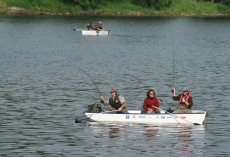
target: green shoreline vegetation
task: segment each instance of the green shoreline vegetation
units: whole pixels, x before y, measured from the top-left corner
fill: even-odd
[[[40,15],[81,15],[108,16],[230,16],[230,0],[0,0],[0,14],[17,14]]]

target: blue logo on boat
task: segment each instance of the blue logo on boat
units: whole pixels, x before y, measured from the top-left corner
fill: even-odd
[[[128,115],[126,115],[126,119],[130,119],[130,116]]]
[[[137,116],[140,118],[145,118],[145,116]]]

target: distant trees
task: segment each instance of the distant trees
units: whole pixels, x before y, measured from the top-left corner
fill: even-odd
[[[67,3],[71,3],[74,5],[79,5],[82,9],[87,10],[93,9],[97,9],[97,7],[99,4],[103,6],[107,5],[111,5],[115,3],[128,3],[143,7],[144,8],[155,8],[156,10],[160,10],[164,8],[170,7],[172,3],[173,0],[62,0]],[[206,2],[221,3],[226,5],[230,5],[230,0],[195,0],[193,1],[200,2]]]
[[[226,5],[230,5],[230,0],[221,0],[221,3]]]
[[[146,8],[153,8],[153,7],[158,10],[163,9],[161,8],[169,7],[171,5],[171,1],[173,0],[62,0],[66,2],[75,4],[81,6],[84,10],[91,9],[96,9],[96,8],[98,4],[102,4],[111,3],[109,4],[116,3],[128,2],[132,4],[133,4]]]
[[[96,5],[97,7],[98,0],[63,0],[66,2],[75,4],[81,6],[81,8],[85,10],[92,9],[96,9]]]
[[[203,1],[210,2],[211,1],[213,3],[221,3],[226,5],[230,5],[230,0],[196,0],[199,2],[205,2]]]
[[[163,8],[169,7],[171,4],[172,0],[132,0],[132,1],[134,4],[139,5],[143,7],[148,8],[154,7],[155,9],[159,10]]]

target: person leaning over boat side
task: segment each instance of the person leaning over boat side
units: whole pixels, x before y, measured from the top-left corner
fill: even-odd
[[[109,111],[117,110],[122,112],[123,113],[128,113],[128,111],[126,107],[127,105],[125,100],[124,97],[118,94],[117,95],[117,90],[115,88],[111,88],[110,92],[111,96],[108,101],[105,101],[104,97],[102,96],[100,96],[101,102],[102,103],[106,106],[107,105],[111,105],[111,108],[110,106]]]
[[[141,111],[141,113],[160,113],[160,111],[156,108],[159,108],[159,102],[155,95],[155,91],[152,89],[150,89],[146,94],[147,97],[145,98],[143,103],[143,107]]]
[[[189,89],[187,87],[183,88],[183,92],[177,96],[176,95],[176,91],[174,87],[173,88],[172,90],[173,94],[173,100],[179,101],[179,104],[177,108],[173,113],[192,113],[191,108],[193,106],[193,102],[191,94],[189,93]]]

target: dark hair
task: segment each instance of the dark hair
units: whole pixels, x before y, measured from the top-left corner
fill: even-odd
[[[154,92],[154,97],[156,95],[154,90],[152,89],[150,89],[146,94],[146,95],[149,99],[150,95],[149,97],[150,92]]]

